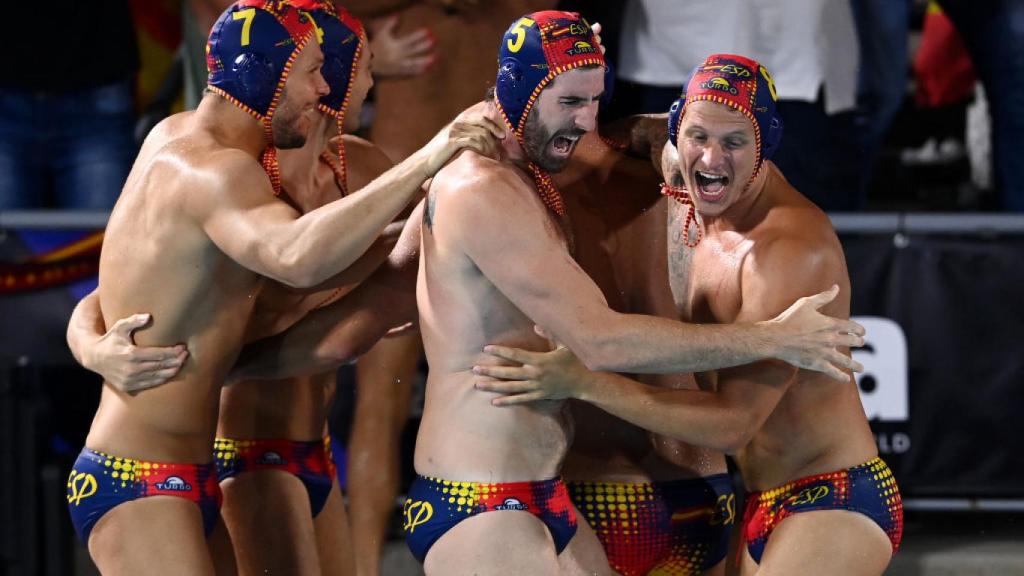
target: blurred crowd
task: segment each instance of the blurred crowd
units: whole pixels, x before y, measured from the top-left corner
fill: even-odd
[[[613,100],[601,112],[605,121],[630,114],[665,112],[694,66],[712,51],[749,55],[772,69],[786,131],[775,161],[798,189],[828,211],[970,209],[1024,211],[1024,178],[1015,168],[1024,136],[1024,4],[1013,0],[991,0],[982,9],[963,0],[577,0],[548,1],[500,0],[357,0],[344,5],[369,23],[378,88],[363,120],[365,131],[398,161],[462,108],[480,99],[487,86],[496,55],[495,39],[509,19],[531,10],[556,7],[578,11],[605,26],[604,39],[616,78]],[[27,13],[7,19],[13,48],[0,88],[0,209],[55,208],[108,210],[117,198],[141,140],[158,120],[171,112],[195,106],[205,84],[204,44],[207,31],[228,0],[103,0],[88,3],[56,0],[47,13],[48,34],[41,41]]]

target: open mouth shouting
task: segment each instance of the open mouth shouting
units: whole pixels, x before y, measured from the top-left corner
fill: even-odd
[[[576,134],[570,135],[557,135],[552,140],[552,149],[557,156],[566,157],[570,156],[579,140],[582,135]]]
[[[710,202],[714,202],[720,200],[725,194],[730,180],[727,175],[696,170],[694,173],[695,191],[701,199]]]

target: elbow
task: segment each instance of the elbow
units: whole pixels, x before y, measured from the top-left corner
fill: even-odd
[[[752,416],[745,414],[739,414],[735,417],[726,419],[728,423],[726,428],[722,431],[718,445],[713,448],[727,454],[735,454],[750,444],[757,430],[757,427]]]
[[[355,361],[369,350],[370,346],[362,346],[355,342],[339,340],[331,340],[317,347],[314,361],[318,371],[332,370]]]
[[[601,343],[587,340],[579,342],[576,346],[569,346],[573,351],[581,362],[586,366],[588,370],[595,372],[603,372],[622,371],[616,365],[612,356]]]
[[[345,333],[336,335],[327,339],[316,348],[315,355],[315,361],[319,369],[326,370],[335,369],[343,365],[352,363],[372,349],[379,339],[380,331],[375,329],[370,330],[342,331]]]
[[[623,357],[621,343],[612,338],[608,337],[601,332],[588,330],[582,338],[577,341],[575,346],[569,346],[580,360],[589,370],[597,372],[628,372],[632,367],[627,363],[627,359]]]
[[[308,289],[322,282],[323,278],[319,278],[312,264],[314,260],[307,255],[293,251],[282,253],[277,256],[277,272],[275,280],[293,289]]]

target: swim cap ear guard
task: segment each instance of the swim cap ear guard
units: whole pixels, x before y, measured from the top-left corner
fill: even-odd
[[[703,64],[695,68],[684,86],[681,96],[670,106],[668,121],[668,135],[670,143],[677,145],[683,113],[687,105],[695,101],[706,100],[724,104],[738,110],[748,117],[753,124],[758,147],[758,157],[755,170],[755,176],[765,160],[770,159],[778,148],[783,132],[783,121],[776,111],[776,94],[773,80],[766,68],[755,61],[741,56],[725,54],[717,54],[708,57]]]

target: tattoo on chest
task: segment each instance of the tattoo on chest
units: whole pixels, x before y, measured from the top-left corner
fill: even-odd
[[[436,196],[431,190],[427,195],[425,208],[423,214],[423,222],[431,232],[434,219],[434,215],[436,206]]]

